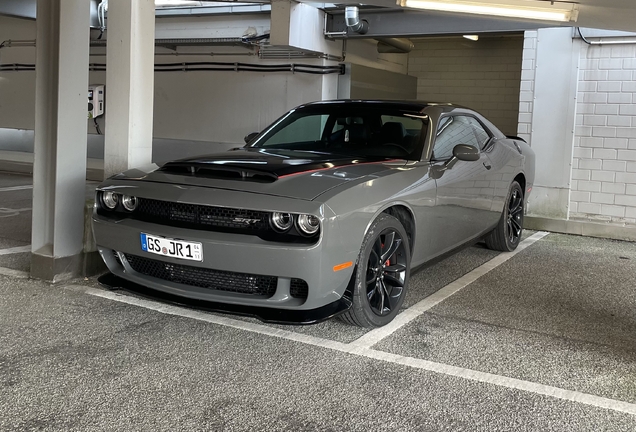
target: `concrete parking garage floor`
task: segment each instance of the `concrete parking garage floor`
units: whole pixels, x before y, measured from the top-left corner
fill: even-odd
[[[404,310],[395,325],[369,332],[334,321],[305,327],[267,325],[251,319],[195,311],[98,288],[93,278],[54,285],[25,278],[29,266],[28,253],[6,252],[28,245],[30,235],[30,178],[0,174],[0,414],[0,430],[278,430],[549,431],[636,431],[636,244],[625,242],[529,232],[517,254],[497,254],[479,244],[414,275]]]

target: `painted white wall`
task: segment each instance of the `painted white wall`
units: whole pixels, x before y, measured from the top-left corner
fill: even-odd
[[[154,91],[154,138],[160,138],[218,142],[232,144],[243,144],[243,138],[247,133],[260,130],[291,108],[303,103],[335,97],[337,89],[337,76],[326,76],[286,73],[224,72],[156,72]],[[35,72],[1,72],[0,77],[0,128],[34,129],[35,85]],[[0,40],[13,39],[35,39],[35,22],[0,16]],[[288,63],[290,60],[276,60],[260,61],[257,57],[227,56],[216,58],[197,56],[157,56],[156,63],[188,61],[255,62],[270,64]],[[4,63],[35,63],[35,48],[5,48],[0,51],[0,60]],[[105,72],[90,72],[90,83],[106,83],[106,99],[110,95]],[[214,48],[208,47],[204,50],[240,52],[246,50],[238,48]],[[105,63],[106,56],[92,56],[90,62]],[[109,115],[107,111],[99,120],[103,131]],[[325,64],[322,60],[303,59],[302,63]],[[173,32],[180,26],[173,20],[170,27]],[[89,121],[89,133],[96,133],[93,124]],[[198,19],[197,26],[203,27]],[[93,49],[94,54],[101,49]]]
[[[457,103],[477,110],[488,118],[506,134],[515,134],[517,130],[517,121],[519,106],[519,90],[522,62],[523,37],[519,35],[501,37],[480,37],[479,41],[471,41],[460,37],[446,38],[434,38],[415,40],[415,48],[409,55],[408,74],[418,77],[418,100]]]
[[[18,129],[26,129],[33,130],[35,126],[35,72],[0,72],[0,128],[7,127]],[[36,29],[35,21],[0,16],[0,42],[10,39],[17,40],[28,40],[35,39]],[[35,47],[25,47],[23,48],[6,48],[0,49],[0,63],[35,63]]]
[[[322,99],[322,80],[314,75],[298,74],[282,74],[243,72],[189,72],[176,78],[173,73],[155,73],[155,136],[163,138],[206,140],[243,144],[243,138],[248,132],[259,131],[271,123],[289,109],[303,103]]]
[[[226,145],[243,144],[243,138],[247,133],[261,130],[289,109],[306,102],[336,98],[338,78],[336,74],[327,76],[286,73],[232,72],[156,72],[155,76],[153,137],[159,138],[217,142]],[[33,129],[34,125],[35,72],[1,72],[0,77],[0,128]],[[346,61],[406,74],[408,56],[404,54],[377,54],[374,41],[356,40],[349,43]],[[200,37],[204,33],[209,33],[222,24],[217,17],[193,17],[193,27],[188,26],[183,18],[157,19],[157,32],[162,31],[162,37],[178,37],[181,31],[185,37]],[[316,59],[299,59],[259,60],[255,55],[223,56],[162,56],[155,57],[155,63],[196,61],[240,62],[269,64],[298,63],[325,65],[337,63]],[[35,22],[0,16],[0,41],[8,39],[35,39]],[[35,48],[7,48],[0,51],[2,63],[35,63]],[[241,47],[188,47],[179,50],[194,52],[208,51],[245,54],[249,51]],[[105,72],[90,72],[90,83],[106,84],[106,100],[110,96]],[[94,63],[106,63],[106,56],[92,55],[90,61]],[[109,112],[98,120],[104,132]],[[259,15],[259,30],[268,27]],[[105,53],[105,49],[93,48],[92,54]],[[88,125],[89,133],[96,133],[91,120]],[[232,28],[240,30],[240,25],[231,20]],[[342,48],[342,41],[332,42]],[[245,31],[251,22],[246,21]]]

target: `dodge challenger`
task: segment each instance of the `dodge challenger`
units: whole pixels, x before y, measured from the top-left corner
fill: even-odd
[[[336,316],[351,324],[367,327],[385,326],[398,314],[408,291],[411,272],[482,238],[489,249],[512,252],[520,242],[526,203],[534,181],[534,152],[521,138],[507,137],[479,113],[457,105],[435,103],[343,100],[309,103],[289,111],[264,130],[245,137],[246,145],[229,151],[133,169],[111,177],[98,186],[92,224],[96,243],[109,272],[100,278],[101,284],[114,289],[127,289],[169,301],[217,311],[254,316],[269,322],[304,324],[315,323]]]

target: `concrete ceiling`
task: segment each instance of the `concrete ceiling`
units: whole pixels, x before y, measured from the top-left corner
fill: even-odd
[[[636,1],[632,0],[580,0],[580,13],[577,25],[581,27],[611,29],[629,31],[636,31]]]
[[[628,31],[636,32],[636,0],[578,0],[580,11],[578,22],[570,24],[582,27]],[[35,0],[0,0],[0,14],[3,14],[33,18],[35,14]],[[358,2],[353,1],[338,2],[340,5],[351,4],[361,4],[381,6],[399,10],[395,0],[366,0]],[[450,14],[429,13],[430,15],[453,18]],[[88,0],[95,6],[100,0]],[[318,6],[315,0],[307,0],[307,2]],[[489,0],[472,0],[487,2]]]

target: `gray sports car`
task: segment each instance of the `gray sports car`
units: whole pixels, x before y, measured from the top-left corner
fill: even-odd
[[[93,222],[94,237],[109,272],[99,280],[105,286],[128,289],[196,307],[256,316],[265,321],[284,323],[313,323],[338,315],[350,323],[370,328],[385,325],[397,315],[408,290],[411,272],[465,245],[484,239],[489,249],[513,251],[520,241],[525,205],[534,181],[535,154],[522,139],[504,136],[491,122],[472,110],[448,104],[350,100],[310,103],[291,110],[259,134],[248,134],[245,146],[226,152],[176,161],[118,174],[98,186]]]

